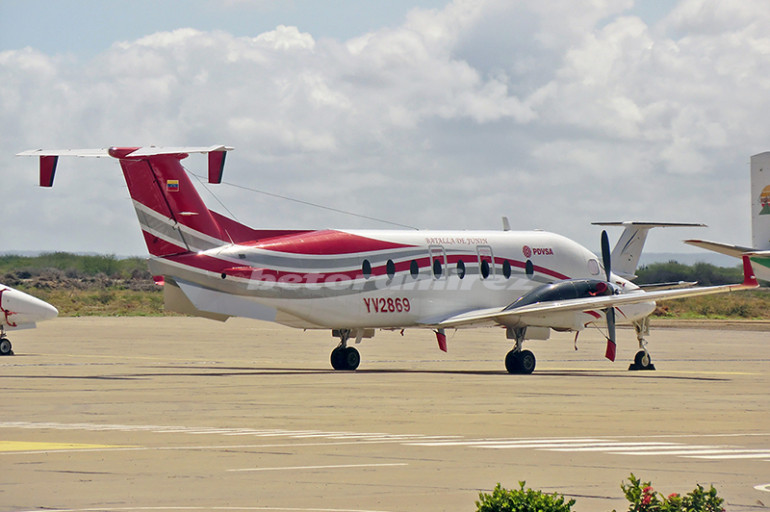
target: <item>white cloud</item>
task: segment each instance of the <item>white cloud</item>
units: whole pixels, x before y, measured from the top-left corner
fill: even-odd
[[[144,251],[133,219],[111,205],[125,196],[115,162],[98,162],[99,171],[80,181],[79,161],[62,161],[54,191],[34,189],[34,162],[9,156],[21,150],[43,146],[170,145],[227,143],[238,148],[228,159],[227,179],[245,185],[416,226],[440,228],[498,228],[500,215],[508,215],[515,227],[552,229],[595,247],[598,236],[590,221],[629,219],[708,222],[714,229],[696,236],[748,243],[748,205],[724,203],[748,190],[748,155],[770,149],[764,114],[770,107],[770,40],[764,31],[770,16],[762,2],[682,1],[653,27],[629,13],[632,1],[457,0],[441,10],[413,9],[401,26],[384,28],[344,41],[317,37],[289,25],[249,37],[177,27],[137,39],[117,42],[93,59],[81,62],[28,49],[0,52],[0,140],[3,190],[15,200],[6,220],[6,248],[86,250],[135,254]],[[218,188],[242,222],[271,227],[381,226],[271,199]],[[684,250],[680,234],[654,235],[648,243],[653,250]],[[200,168],[204,164],[191,156],[187,167]],[[100,187],[105,173],[117,180]]]

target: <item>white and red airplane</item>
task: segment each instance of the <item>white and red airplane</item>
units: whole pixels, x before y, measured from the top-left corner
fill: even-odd
[[[58,315],[58,310],[53,306],[35,297],[16,289],[0,284],[0,356],[13,355],[12,344],[6,334],[6,330],[16,330],[34,328],[37,322],[54,318]]]
[[[302,329],[330,329],[340,342],[331,354],[331,365],[336,370],[355,370],[360,362],[359,352],[347,342],[373,336],[376,329],[425,328],[435,330],[440,349],[446,350],[445,329],[485,326],[502,326],[514,345],[504,361],[510,373],[532,373],[536,356],[523,348],[524,339],[547,339],[550,330],[578,332],[602,321],[608,325],[606,357],[615,360],[615,320],[635,325],[639,347],[634,368],[652,368],[645,340],[655,300],[732,291],[757,286],[749,260],[744,258],[744,282],[736,285],[645,291],[610,269],[611,256],[606,232],[602,233],[602,262],[589,250],[566,237],[543,231],[265,230],[249,228],[206,207],[180,162],[191,153],[207,153],[209,183],[220,183],[228,146],[204,147],[116,147],[92,150],[31,150],[18,155],[40,157],[40,186],[51,187],[59,156],[99,157],[110,156],[119,160],[151,258],[148,266],[158,282],[163,282],[166,309],[221,320],[234,316],[267,320]],[[614,250],[628,276],[633,270],[650,224],[627,224],[627,240]]]
[[[763,280],[770,281],[770,151],[751,156],[750,162],[752,239],[753,247],[742,246],[696,239],[684,241],[685,243],[738,258],[748,255],[753,264],[757,277]]]

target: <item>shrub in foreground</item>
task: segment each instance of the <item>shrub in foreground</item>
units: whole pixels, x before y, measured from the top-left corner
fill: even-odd
[[[724,500],[718,497],[716,489],[712,485],[707,492],[699,483],[693,491],[683,496],[676,493],[666,496],[655,491],[649,482],[643,482],[631,473],[628,484],[624,483],[620,485],[630,505],[628,512],[724,512],[723,504]]]
[[[723,499],[718,497],[716,489],[712,486],[706,491],[699,483],[694,490],[683,496],[676,493],[665,496],[655,491],[649,482],[643,482],[631,474],[627,483],[623,482],[620,487],[629,503],[628,512],[724,512]],[[491,494],[480,493],[476,502],[477,512],[570,512],[576,502],[573,498],[567,501],[564,496],[557,493],[549,494],[525,488],[525,482],[521,481],[519,489],[512,490],[504,489],[499,482]]]
[[[566,502],[564,497],[555,493],[550,495],[543,492],[525,488],[525,482],[519,481],[520,489],[510,490],[504,489],[499,482],[491,494],[479,493],[479,499],[476,503],[478,512],[569,512],[575,503],[574,498]]]

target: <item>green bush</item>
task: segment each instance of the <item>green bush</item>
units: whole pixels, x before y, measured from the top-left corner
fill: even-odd
[[[499,482],[491,494],[479,493],[479,499],[476,503],[478,512],[569,512],[575,503],[574,499],[565,502],[565,498],[556,493],[549,495],[542,492],[524,488],[525,482],[521,481],[519,490],[510,490],[504,489]]]
[[[716,489],[712,486],[706,491],[699,483],[693,491],[683,496],[676,493],[665,496],[655,491],[649,482],[643,482],[632,473],[628,479],[628,483],[622,482],[621,487],[629,504],[628,512],[725,512],[723,506],[724,500],[718,497]],[[520,488],[515,490],[504,489],[499,482],[491,494],[480,493],[476,502],[477,512],[570,512],[575,502],[574,498],[566,501],[563,495],[557,493],[549,494],[525,488],[525,482],[519,481]]]
[[[712,485],[707,492],[699,483],[693,491],[684,496],[674,493],[667,496],[657,492],[653,489],[650,482],[643,482],[632,474],[629,478],[629,484],[624,483],[620,486],[630,504],[628,512],[724,512],[722,505],[724,500],[718,497],[716,490]]]

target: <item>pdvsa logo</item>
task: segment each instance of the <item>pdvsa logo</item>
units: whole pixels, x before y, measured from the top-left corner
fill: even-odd
[[[554,255],[552,248],[531,248],[526,245],[523,248],[523,252],[524,256],[528,259],[535,255],[535,256],[540,255]]]

